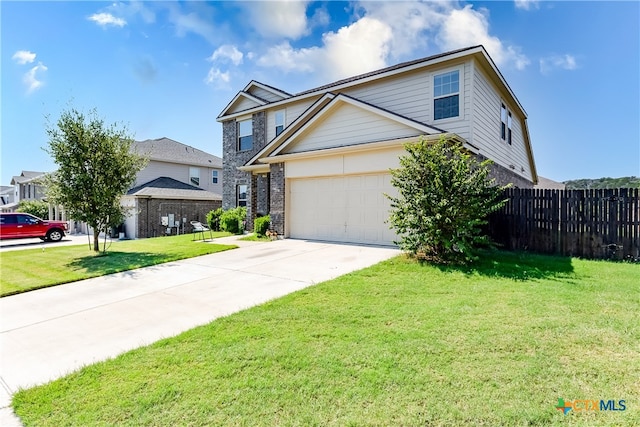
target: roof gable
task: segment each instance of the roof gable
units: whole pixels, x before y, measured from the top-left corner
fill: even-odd
[[[368,143],[393,140],[422,135],[428,135],[444,133],[445,131],[410,119],[356,99],[343,94],[337,95],[295,132],[288,137],[272,152],[271,156],[282,154],[296,153]]]
[[[212,168],[222,168],[222,159],[216,156],[190,146],[180,143],[169,138],[163,137],[163,138],[141,141],[134,141],[131,149],[141,155],[146,156],[151,160],[192,165],[197,166],[204,166]]]
[[[194,186],[176,180],[168,177],[160,177],[139,186],[131,189],[127,192],[127,196],[140,197],[165,198],[178,199],[201,200],[221,200],[221,196]]]
[[[270,102],[274,102],[289,98],[293,95],[273,87],[253,80],[244,88],[243,92],[247,93],[264,100]]]
[[[268,104],[268,101],[264,100],[253,94],[243,91],[239,92],[225,108],[221,114],[221,116],[229,114],[232,114],[258,107]]]

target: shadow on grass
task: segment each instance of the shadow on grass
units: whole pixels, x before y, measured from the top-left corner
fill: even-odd
[[[479,259],[473,263],[465,266],[442,265],[436,266],[443,271],[458,271],[470,275],[476,274],[484,276],[506,278],[522,281],[534,279],[563,278],[572,278],[574,271],[570,257],[542,255],[523,252],[511,252],[496,250],[486,250],[479,253]]]
[[[161,253],[141,252],[125,252],[112,251],[105,253],[88,255],[74,260],[66,266],[76,269],[81,269],[92,274],[99,273],[99,275],[103,275],[125,271],[147,266],[154,265],[174,260]]]

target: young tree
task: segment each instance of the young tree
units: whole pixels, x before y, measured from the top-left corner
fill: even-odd
[[[391,201],[391,212],[389,221],[400,237],[398,244],[400,248],[419,258],[431,260],[440,263],[464,263],[475,259],[474,253],[478,246],[490,242],[481,232],[488,215],[502,206],[506,202],[499,197],[506,187],[495,186],[494,180],[488,178],[490,160],[479,162],[464,150],[460,142],[443,138],[433,145],[423,138],[418,143],[405,145],[407,155],[401,157],[399,168],[391,171],[393,186],[398,189],[398,197],[387,196]]]
[[[93,250],[99,252],[99,233],[109,227],[121,224],[125,216],[125,210],[120,204],[120,199],[135,181],[136,175],[146,164],[146,160],[130,150],[133,140],[124,128],[119,128],[114,124],[108,126],[98,117],[95,109],[90,111],[87,117],[75,109],[63,112],[55,127],[49,125],[46,131],[49,137],[48,147],[44,150],[49,153],[59,169],[48,177],[47,193],[50,201],[63,206],[71,218],[85,222],[93,229],[94,242]]]

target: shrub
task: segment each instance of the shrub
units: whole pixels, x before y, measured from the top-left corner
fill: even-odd
[[[246,216],[247,212],[245,207],[235,207],[237,208],[230,209],[222,213],[220,217],[220,226],[221,230],[236,234],[241,234],[244,230],[244,224],[246,220]]]
[[[220,218],[224,211],[222,208],[218,208],[207,213],[206,218],[207,223],[209,228],[214,231],[220,231]]]
[[[47,202],[39,200],[21,200],[18,205],[17,212],[28,213],[38,217],[45,220],[50,219],[48,218],[49,212],[49,205]]]
[[[271,216],[267,215],[265,216],[259,217],[254,220],[254,231],[257,235],[257,236],[261,237],[266,235],[266,233],[270,226],[270,217]]]
[[[494,186],[494,180],[488,178],[490,160],[479,162],[464,150],[460,142],[441,138],[439,142],[431,144],[422,138],[418,143],[405,145],[407,155],[401,157],[399,168],[391,171],[393,186],[398,189],[398,197],[387,196],[391,201],[391,212],[389,221],[400,237],[398,245],[413,256],[441,263],[464,263],[476,259],[474,253],[478,247],[490,243],[488,238],[482,234],[482,226],[487,223],[487,216],[505,203],[500,197],[504,187]]]

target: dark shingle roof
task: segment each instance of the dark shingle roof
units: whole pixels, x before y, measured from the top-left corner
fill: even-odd
[[[222,198],[219,194],[213,193],[168,177],[160,177],[151,181],[129,190],[126,195],[135,196],[142,196],[160,198],[180,198],[192,200],[221,200]]]
[[[142,155],[148,156],[150,160],[155,160],[176,163],[204,166],[215,168],[222,168],[222,160],[221,158],[193,147],[186,145],[165,137],[162,138],[139,141],[134,141],[132,148],[134,151]]]

